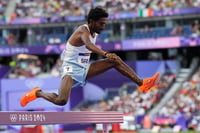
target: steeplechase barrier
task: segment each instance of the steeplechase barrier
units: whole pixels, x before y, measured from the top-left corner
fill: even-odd
[[[105,112],[0,112],[0,125],[38,125],[57,124],[79,124],[88,123],[99,124],[103,124],[103,133],[108,133],[108,124],[123,123],[123,113],[121,112],[116,112],[109,111]]]

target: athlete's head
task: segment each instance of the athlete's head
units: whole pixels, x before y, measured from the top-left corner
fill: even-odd
[[[88,15],[87,17],[88,25],[89,23],[93,31],[99,34],[105,27],[106,21],[107,21],[108,13],[103,9],[99,7],[95,7],[97,8],[94,8],[90,10]]]

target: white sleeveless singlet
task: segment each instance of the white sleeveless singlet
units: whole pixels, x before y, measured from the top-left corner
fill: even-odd
[[[61,69],[61,75],[62,79],[65,75],[70,75],[74,80],[75,81],[72,87],[73,88],[77,87],[78,86],[84,86],[86,83],[86,78],[90,65],[90,61],[89,63],[91,52],[91,51],[87,49],[85,45],[83,45],[79,47],[72,46],[68,41],[66,45],[66,46],[61,55],[61,60],[63,60],[63,63]],[[97,33],[94,38],[90,35],[89,37],[91,42],[94,44],[96,43]],[[87,28],[89,32],[89,28],[87,24],[82,25],[86,27],[88,27]]]
[[[68,42],[67,43],[65,49],[64,49],[62,54],[61,56],[61,60],[73,63],[76,63],[84,67],[85,65],[86,67],[89,63],[91,52],[91,51],[87,49],[85,45],[83,45],[79,47],[73,46]],[[94,36],[96,37],[92,37],[91,34],[89,37],[91,42],[94,44],[96,43],[96,39],[97,35]],[[88,31],[89,29],[89,28],[87,24],[82,25],[86,27],[87,27]]]

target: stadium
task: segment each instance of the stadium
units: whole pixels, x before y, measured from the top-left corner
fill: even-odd
[[[21,121],[47,121],[43,114],[37,115],[28,113],[41,112],[55,112],[55,119],[56,113],[69,112],[107,112],[111,111],[123,113],[123,123],[109,123],[107,129],[111,133],[200,133],[200,43],[200,0],[111,0],[6,0],[0,0],[0,110],[0,117],[2,112],[27,112],[27,114],[18,116]],[[96,7],[103,7],[109,14],[105,28],[98,36],[96,42],[97,47],[111,53],[115,53],[142,78],[150,77],[158,71],[161,75],[159,84],[151,88],[151,92],[143,93],[137,90],[137,84],[121,74],[115,69],[111,69],[100,75],[88,80],[85,86],[73,88],[70,95],[68,102],[65,106],[59,106],[39,98],[24,107],[20,106],[20,100],[23,94],[35,87],[39,87],[48,92],[53,92],[57,93],[61,79],[60,75],[62,63],[61,54],[65,47],[67,41],[76,29],[81,25],[87,23],[87,15],[90,9]],[[48,124],[23,124],[19,125],[7,124],[0,125],[0,133],[100,133],[103,129],[102,124],[96,123],[76,123],[72,124],[68,123]],[[90,60],[91,63],[106,57],[92,52]],[[10,115],[9,118],[14,121],[14,115]],[[3,115],[1,121],[5,121]]]

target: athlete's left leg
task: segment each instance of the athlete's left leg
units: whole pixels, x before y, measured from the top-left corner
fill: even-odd
[[[144,92],[148,92],[153,86],[159,82],[160,74],[158,73],[149,78],[142,79],[136,74],[134,70],[130,68],[127,64],[120,59],[120,57],[117,57],[119,58],[112,60],[114,59],[105,58],[107,59],[100,60],[93,63],[91,65],[88,72],[86,79],[89,79],[106,71],[112,68],[114,68],[120,72],[120,73],[129,78],[139,86],[139,91]]]
[[[91,78],[108,70],[112,68],[114,68],[118,71],[125,76],[129,78],[133,81],[138,85],[142,85],[142,81],[144,81],[140,78],[138,76],[134,71],[132,68],[131,68],[126,64],[119,58],[114,60],[112,59],[107,58],[105,59],[99,60],[91,64],[88,72],[87,76],[86,80],[87,79]]]

